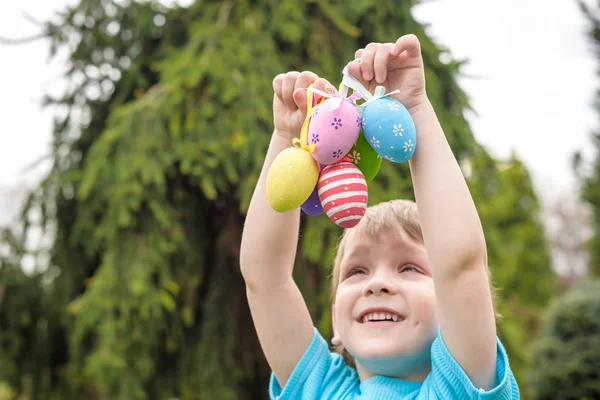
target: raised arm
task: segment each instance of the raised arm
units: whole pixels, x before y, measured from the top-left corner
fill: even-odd
[[[426,103],[414,111],[414,116],[417,132],[421,131],[416,151],[410,163],[415,194],[426,248],[432,268],[437,300],[438,315],[443,338],[449,350],[468,375],[475,386],[487,390],[493,388],[496,369],[496,327],[488,271],[485,240],[478,214],[459,166],[453,155],[430,103]]]
[[[311,72],[291,72],[276,76],[273,82],[274,92],[274,130],[259,179],[249,206],[242,237],[240,261],[241,271],[245,281],[248,300],[254,323],[263,352],[281,387],[285,385],[295,366],[310,343],[314,334],[312,321],[304,300],[292,277],[293,267],[297,248],[300,213],[299,209],[283,214],[273,210],[268,202],[266,194],[266,180],[269,169],[276,156],[283,150],[291,146],[293,138],[298,136],[306,114],[306,88],[314,81],[315,87],[324,86],[324,81]]]
[[[464,178],[433,109],[426,95],[423,63],[419,41],[415,35],[402,36],[395,44],[372,45],[358,52],[356,57],[362,57],[361,63],[352,63],[349,67],[353,75],[362,74],[362,78],[371,86],[385,83],[389,90],[400,89],[400,93],[397,97],[408,109],[414,121],[417,134],[417,144],[414,156],[409,162],[425,245],[432,270],[436,293],[439,322],[443,338],[448,348],[477,388],[490,389],[494,386],[496,363],[496,330],[492,299],[488,276],[486,244],[479,216]]]

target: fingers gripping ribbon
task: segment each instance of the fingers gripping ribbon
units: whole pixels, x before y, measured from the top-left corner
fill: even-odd
[[[343,70],[343,76],[342,85],[350,88],[354,90],[354,93],[360,93],[365,100],[365,102],[357,106],[359,108],[359,112],[362,114],[367,105],[383,97],[387,97],[400,92],[399,88],[389,93],[385,93],[386,89],[384,86],[377,86],[373,94],[367,89],[355,78],[351,75],[349,71],[347,65]]]

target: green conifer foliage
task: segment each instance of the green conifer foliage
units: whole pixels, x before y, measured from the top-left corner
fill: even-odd
[[[558,399],[572,400],[600,398],[600,295],[600,281],[588,281],[565,294],[549,309],[540,340],[536,343],[534,355],[534,363],[531,375],[532,387],[535,399],[543,400]]]

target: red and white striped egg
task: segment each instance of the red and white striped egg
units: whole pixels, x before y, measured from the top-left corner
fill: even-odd
[[[368,194],[366,181],[364,175],[352,162],[344,160],[327,166],[321,172],[318,184],[318,195],[324,210],[328,217],[335,223],[343,228],[353,228],[358,224],[364,215],[367,207],[368,199]]]

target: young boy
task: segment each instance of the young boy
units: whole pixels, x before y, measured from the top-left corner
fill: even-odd
[[[267,201],[265,191],[266,176],[273,159],[297,137],[305,117],[306,89],[311,83],[322,90],[327,82],[310,72],[291,72],[274,78],[274,131],[257,187],[250,204],[243,235],[240,261],[250,307],[260,343],[273,373],[270,389],[272,399],[519,399],[519,392],[504,350],[497,337],[483,230],[467,186],[426,94],[423,63],[418,38],[407,34],[393,43],[373,43],[356,52],[356,60],[349,64],[349,72],[371,90],[382,84],[389,91],[400,89],[396,97],[410,111],[416,127],[418,144],[410,165],[416,202],[392,201],[368,209],[364,218],[356,227],[345,232],[339,246],[333,273],[333,345],[347,350],[356,368],[349,367],[338,353],[330,352],[326,342],[315,328],[301,294],[292,277],[298,237],[300,210],[281,214],[272,210]]]

